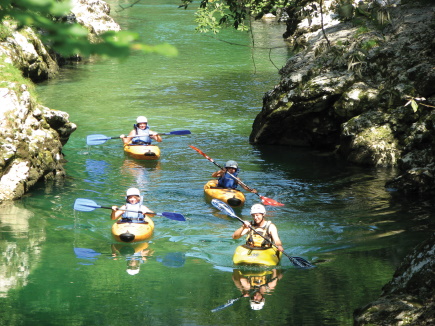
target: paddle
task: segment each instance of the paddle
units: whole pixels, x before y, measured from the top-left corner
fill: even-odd
[[[227,303],[226,303],[211,310],[211,312],[215,312],[223,309],[228,307],[232,305],[237,301],[244,297],[243,293],[242,295],[236,298],[228,300]]]
[[[87,145],[99,145],[104,143],[108,140],[112,139],[116,139],[120,138],[119,136],[111,137],[106,136],[101,134],[97,134],[93,135],[88,135],[87,138]],[[177,131],[173,131],[166,133],[160,133],[157,135],[185,135],[190,134],[192,133],[188,130],[181,130]]]
[[[74,210],[83,211],[83,212],[87,212],[95,210],[97,208],[112,209],[111,207],[107,207],[99,205],[95,202],[93,200],[82,198],[77,198],[74,204]],[[145,212],[145,214],[163,216],[170,219],[178,221],[185,221],[185,219],[183,215],[178,213],[166,212],[159,213]],[[125,211],[138,213],[142,213],[144,212],[128,210],[123,210]]]
[[[214,207],[218,208],[218,209],[226,214],[231,217],[237,219],[241,222],[244,223],[244,222],[241,218],[236,215],[231,207],[225,203],[219,200],[215,199],[214,198],[211,202]],[[315,266],[308,262],[308,261],[301,257],[296,257],[290,256],[285,252],[283,250],[283,254],[286,255],[294,266],[304,268],[308,268],[315,267]],[[276,245],[271,241],[263,236],[262,234],[257,231],[251,226],[250,225],[250,229],[267,241],[273,246],[278,249]]]
[[[278,202],[273,199],[263,196],[257,193],[254,193],[261,198],[263,204],[273,206],[284,206],[284,204]],[[191,145],[188,146],[190,147],[199,153],[215,165],[222,170],[224,170],[224,168],[223,168],[211,158],[199,149]],[[240,184],[244,186],[252,192],[253,189],[248,186],[235,176],[227,171],[226,173],[227,173],[233,178]]]

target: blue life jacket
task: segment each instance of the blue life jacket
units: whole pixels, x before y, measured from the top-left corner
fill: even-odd
[[[142,144],[147,145],[151,144],[152,140],[150,136],[150,132],[148,124],[146,128],[147,129],[142,129],[138,128],[136,124],[134,126],[136,133],[137,136],[132,139],[132,143],[135,144]]]
[[[234,189],[236,189],[238,185],[238,182],[226,172],[225,173],[225,174],[221,176],[218,180],[218,182],[217,186],[220,187]],[[239,170],[237,169],[235,173],[231,175],[237,176]]]
[[[139,203],[135,204],[126,203],[126,210],[137,211],[135,212],[129,212],[125,211],[122,215],[122,222],[137,222],[144,221],[144,217],[142,213],[139,213],[140,209],[141,211],[142,202],[141,200]]]

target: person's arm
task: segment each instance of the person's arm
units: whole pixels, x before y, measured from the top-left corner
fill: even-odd
[[[162,142],[162,139],[160,135],[151,131],[150,132],[150,138],[151,138],[158,142]]]
[[[285,250],[284,249],[282,245],[282,243],[278,235],[278,232],[276,226],[273,224],[271,224],[269,228],[269,232],[271,236],[272,240],[276,246],[281,252]]]
[[[122,215],[124,211],[123,210],[119,210],[118,207],[119,206],[112,206],[111,219],[113,220],[117,219]],[[122,206],[121,209],[125,209],[125,206]]]
[[[120,137],[123,141],[123,142],[125,145],[130,143],[132,139],[133,138],[137,135],[136,134],[135,130],[132,130],[126,137],[124,134],[120,135]]]
[[[251,189],[246,186],[243,184],[239,183],[240,186],[245,190],[252,193],[257,193],[257,190],[255,189]]]
[[[248,221],[244,221],[244,224],[238,229],[233,233],[232,238],[234,239],[238,239],[244,235],[249,231],[250,227],[250,223]]]
[[[141,206],[141,211],[145,217],[146,213],[151,215],[151,214],[155,213],[154,212],[144,205]]]
[[[224,175],[226,171],[224,170],[217,170],[219,171],[215,171],[212,175],[213,178],[219,178],[223,175]]]

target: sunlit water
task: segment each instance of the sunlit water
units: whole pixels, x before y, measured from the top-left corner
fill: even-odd
[[[377,298],[383,284],[390,280],[401,258],[429,232],[423,225],[433,216],[433,206],[396,200],[384,187],[385,180],[395,171],[366,169],[349,166],[332,157],[293,148],[252,146],[247,142],[253,120],[261,108],[263,95],[279,81],[276,66],[281,67],[290,54],[285,48],[252,51],[249,34],[226,31],[214,38],[194,33],[193,9],[179,10],[173,1],[148,1],[121,12],[112,11],[114,17],[122,26],[139,32],[144,42],[152,44],[166,42],[176,45],[181,54],[175,58],[136,54],[124,62],[105,60],[65,68],[59,78],[37,86],[40,99],[46,106],[68,112],[78,128],[65,147],[67,178],[62,184],[40,185],[21,200],[2,209],[0,229],[0,245],[2,249],[0,299],[0,325],[351,325],[353,310]],[[241,223],[218,211],[205,200],[202,188],[217,167],[187,146],[193,144],[221,164],[230,159],[238,161],[242,170],[239,176],[260,194],[284,203],[284,207],[268,207],[268,216],[278,227],[286,252],[315,262],[317,267],[310,270],[296,269],[285,256],[281,264],[281,276],[267,294],[263,309],[254,311],[233,280],[234,269],[232,255],[237,245],[244,241],[231,240],[231,234]],[[88,198],[103,206],[123,204],[125,189],[136,185],[143,191],[146,205],[157,212],[176,212],[184,215],[188,221],[178,222],[162,217],[155,217],[156,230],[149,243],[126,247],[112,241],[110,210],[96,209],[91,212],[79,212],[72,210],[76,198]],[[126,157],[118,138],[97,146],[86,147],[86,135],[104,134],[110,137],[129,132],[137,115],[147,115],[152,130],[163,132],[188,129],[193,133],[187,136],[165,136],[161,144],[162,156],[158,162],[143,162]],[[284,27],[271,24],[257,23],[255,44],[262,47],[284,46],[281,37]],[[235,212],[242,218],[249,219],[249,207],[260,199],[253,194],[246,194],[247,206]],[[132,276],[127,272],[135,262],[140,272]],[[212,311],[232,299],[238,299],[221,310]],[[242,270],[248,277],[260,271]],[[218,38],[244,46],[221,42]]]

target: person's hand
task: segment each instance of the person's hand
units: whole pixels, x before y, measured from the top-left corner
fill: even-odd
[[[257,193],[259,192],[255,189],[253,189],[252,188],[251,193]]]
[[[244,221],[243,226],[244,228],[248,228],[249,229],[251,225],[250,222],[246,221]]]
[[[284,248],[280,245],[277,246],[277,247],[280,252],[283,252],[284,250]]]
[[[114,211],[117,211],[118,210],[118,206],[113,206],[110,208]]]
[[[121,138],[125,138],[125,136],[126,135],[122,134],[118,137]]]

